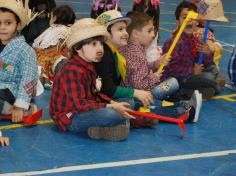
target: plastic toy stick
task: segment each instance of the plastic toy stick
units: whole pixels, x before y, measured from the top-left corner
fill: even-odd
[[[159,120],[178,124],[181,130],[182,138],[184,137],[185,127],[184,121],[187,120],[188,116],[188,112],[184,114],[178,118],[173,118],[166,116],[159,115],[151,113],[148,113],[136,111],[130,111],[129,114],[140,117],[150,118]]]
[[[24,124],[31,125],[35,124],[42,116],[42,114],[43,110],[41,109],[39,110],[38,111],[28,115],[24,116],[23,119]],[[12,116],[10,115],[2,115],[4,116],[0,116],[0,118],[5,119],[7,119],[11,120],[12,118]]]
[[[207,38],[208,34],[209,27],[210,23],[210,21],[207,21],[205,25],[205,29],[203,39],[203,43],[206,43]],[[204,56],[203,52],[201,52],[199,58],[198,63],[201,64],[202,64],[203,58],[203,54]]]
[[[164,58],[165,59],[169,59],[171,57],[171,53],[172,53],[180,37],[188,22],[192,19],[196,19],[198,17],[198,13],[191,11],[189,11],[187,16],[183,22],[173,42],[169,50]],[[158,71],[158,73],[161,73],[164,67],[164,64],[160,64]]]

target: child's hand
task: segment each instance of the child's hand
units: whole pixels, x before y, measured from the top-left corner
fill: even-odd
[[[153,103],[154,101],[153,102],[153,97],[150,91],[141,90],[135,89],[134,92],[134,97],[141,101],[145,107],[146,107]]]
[[[8,146],[10,142],[9,143],[9,138],[8,137],[4,137],[0,136],[0,145],[3,146]]]
[[[168,65],[168,64],[170,60],[170,58],[165,58],[167,54],[168,53],[166,53],[162,55],[160,59],[160,63],[164,65],[164,66]]]
[[[198,44],[197,42],[197,46],[195,47],[197,47],[197,51],[200,52],[202,52],[208,55],[212,52],[211,51],[210,47],[208,43],[199,42]]]
[[[116,102],[112,101],[112,104],[107,104],[107,105],[108,108],[112,108],[119,112],[123,117],[130,119],[135,119],[135,117],[131,115],[127,112],[132,111],[134,111],[128,107],[130,106],[129,103],[125,102]]]
[[[197,75],[201,74],[204,68],[203,64],[196,64],[195,62],[193,73],[195,74],[193,75]]]
[[[21,122],[23,119],[24,112],[23,108],[15,107],[13,107],[12,111],[11,109],[12,118],[12,122]]]
[[[158,72],[158,71],[154,73],[157,77],[158,79],[158,81],[159,83],[162,76],[162,74],[164,70],[160,71],[162,72]]]

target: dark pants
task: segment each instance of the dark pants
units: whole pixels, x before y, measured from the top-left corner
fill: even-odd
[[[8,103],[13,105],[14,101],[15,103],[15,98],[13,94],[11,93],[9,89],[0,89],[0,113],[2,112],[4,104],[5,101],[9,102]]]

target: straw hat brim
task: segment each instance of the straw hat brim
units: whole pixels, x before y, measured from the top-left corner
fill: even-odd
[[[200,19],[212,21],[219,22],[229,22],[229,21],[226,17],[222,16],[224,17],[213,18],[209,18],[205,17],[204,19],[204,17],[200,18]]]
[[[98,27],[94,27],[91,29],[92,28],[88,29],[84,28],[84,30],[78,30],[78,31],[75,29],[70,36],[66,42],[69,49],[73,47],[72,46],[76,44],[77,43],[90,38],[98,36],[105,36],[107,31],[106,32],[106,28],[103,26],[96,26]]]
[[[107,26],[109,26],[113,24],[118,22],[125,21],[127,25],[128,26],[131,22],[131,18],[127,17],[118,17],[120,18],[116,18],[111,20],[107,23]]]

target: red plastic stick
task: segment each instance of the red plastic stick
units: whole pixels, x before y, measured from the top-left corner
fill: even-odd
[[[130,111],[129,114],[136,116],[144,117],[149,118],[155,119],[168,122],[173,123],[174,123],[178,124],[181,129],[182,137],[182,138],[184,137],[185,127],[184,121],[188,119],[188,112],[182,115],[178,118],[172,118],[167,116],[163,116],[151,113],[147,113],[136,111]]]
[[[35,124],[42,116],[42,114],[43,110],[41,109],[36,112],[25,116],[24,115],[23,120],[24,124],[31,125]],[[0,118],[4,119],[8,119],[11,120],[12,118],[12,116],[10,115],[6,115],[4,116],[0,116]]]

